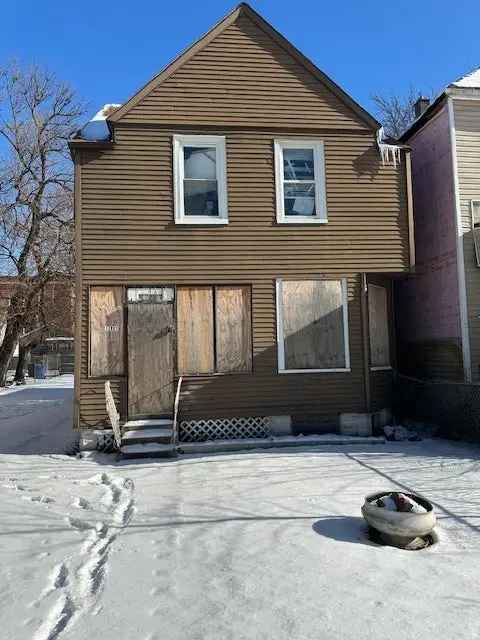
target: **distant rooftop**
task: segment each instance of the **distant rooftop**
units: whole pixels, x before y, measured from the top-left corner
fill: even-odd
[[[400,137],[399,140],[404,143],[429,120],[440,107],[444,99],[448,96],[476,97],[480,88],[480,66],[446,86],[441,92],[420,115],[407,129]]]
[[[464,88],[480,88],[480,67],[462,77],[457,80],[450,85],[449,86]]]

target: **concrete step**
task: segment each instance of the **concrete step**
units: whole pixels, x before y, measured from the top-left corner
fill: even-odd
[[[122,427],[122,431],[125,432],[133,430],[147,430],[152,429],[156,430],[165,428],[168,429],[172,429],[173,425],[173,419],[169,418],[157,418],[153,419],[136,419],[127,421]]]
[[[131,429],[124,432],[122,436],[122,443],[129,444],[152,442],[167,444],[171,443],[173,434],[173,430],[168,428],[148,428],[144,429]]]
[[[152,442],[150,443],[121,445],[120,451],[123,456],[128,458],[163,457],[169,457],[175,455],[175,447],[170,444],[161,444]]]

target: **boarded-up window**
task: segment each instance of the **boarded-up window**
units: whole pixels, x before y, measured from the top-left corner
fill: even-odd
[[[372,367],[390,367],[390,342],[389,327],[388,300],[387,289],[380,286],[369,284],[368,289],[369,325],[370,337],[370,359]]]
[[[90,315],[90,376],[101,376],[124,375],[124,320],[123,291],[122,287],[95,287],[90,288],[90,303],[89,307]]]
[[[196,374],[227,373],[250,371],[252,366],[251,315],[250,286],[203,286],[201,287],[178,287],[177,292],[177,358],[179,374]]]
[[[223,287],[216,287],[216,306],[216,348],[217,372],[250,371],[252,362],[251,325],[250,288],[243,286],[231,287]]]
[[[213,307],[213,293],[211,287],[182,287],[177,289],[177,338],[178,370],[179,374],[206,373],[214,373],[214,340]]]
[[[307,281],[279,281],[277,285],[278,341],[279,370],[334,370],[349,368],[347,291],[346,293],[346,280],[309,280]]]

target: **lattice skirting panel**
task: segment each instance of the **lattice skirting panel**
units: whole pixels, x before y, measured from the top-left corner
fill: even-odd
[[[238,417],[234,418],[203,419],[197,420],[186,420],[180,421],[179,428],[179,438],[181,442],[202,442],[214,440],[256,438],[265,438],[271,435],[269,424],[269,419],[265,417]]]
[[[106,430],[102,431],[96,431],[97,439],[97,450],[106,453],[110,453],[116,451],[117,449],[113,432],[112,430]]]

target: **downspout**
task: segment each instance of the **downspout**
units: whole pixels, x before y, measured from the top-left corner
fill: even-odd
[[[459,299],[462,351],[464,378],[465,382],[469,383],[472,381],[471,358],[467,300],[465,272],[465,266],[463,240],[463,230],[459,186],[457,155],[456,134],[454,114],[453,101],[451,97],[447,96],[450,139],[452,163],[455,204],[456,248]]]

